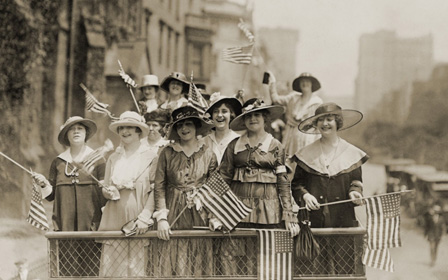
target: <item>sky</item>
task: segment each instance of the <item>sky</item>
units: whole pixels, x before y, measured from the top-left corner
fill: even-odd
[[[354,94],[354,83],[357,73],[358,51],[359,36],[366,33],[373,33],[380,30],[386,30],[395,31],[399,38],[412,38],[424,36],[431,34],[433,38],[435,62],[448,62],[448,1],[444,0],[254,0],[254,24],[256,28],[263,27],[281,27],[299,30],[299,37],[296,75],[305,72],[310,72],[319,79],[325,94],[344,96]]]

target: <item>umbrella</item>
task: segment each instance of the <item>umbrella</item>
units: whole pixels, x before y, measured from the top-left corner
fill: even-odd
[[[296,246],[295,250],[297,258],[304,260],[314,260],[320,253],[320,247],[317,241],[316,241],[310,228],[309,214],[307,210],[299,210],[298,217],[299,221],[300,231],[296,238]]]

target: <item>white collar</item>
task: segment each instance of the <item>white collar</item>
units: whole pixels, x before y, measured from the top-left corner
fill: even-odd
[[[227,142],[229,142],[237,137],[238,137],[241,135],[232,130],[230,130],[221,141],[225,143],[228,139],[231,140]],[[216,132],[214,129],[208,136],[214,143],[219,144],[216,138]]]
[[[237,141],[235,146],[235,150],[234,152],[235,154],[242,151],[247,150],[246,144],[250,146],[250,143],[248,138],[247,133],[245,134],[243,134]],[[269,147],[274,137],[270,134],[268,132],[263,141],[259,147],[260,150],[267,153],[269,151]]]
[[[73,162],[73,159],[70,152],[71,151],[70,146],[69,148],[60,154],[58,155],[58,159],[59,158],[65,161],[70,163]],[[83,153],[81,159],[83,159],[89,154],[94,151],[93,150],[93,149],[86,145],[85,144],[85,148]]]

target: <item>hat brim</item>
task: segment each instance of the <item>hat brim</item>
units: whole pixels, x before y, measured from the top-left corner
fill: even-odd
[[[196,136],[199,135],[205,136],[209,133],[214,126],[212,123],[209,123],[205,121],[201,118],[196,116],[191,116],[183,118],[182,118],[173,122],[170,126],[168,134],[168,140],[173,140],[177,141],[181,139],[177,132],[175,127],[176,127],[177,122],[189,119],[196,119],[200,120],[201,124],[201,127],[196,129]]]
[[[186,93],[189,91],[189,87],[190,85],[187,81],[173,77],[170,76],[170,77],[165,78],[162,82],[160,86],[160,88],[161,88],[168,93],[169,91],[169,85],[172,80],[176,80],[182,83],[183,83],[183,87],[182,92]]]
[[[143,85],[139,85],[137,88],[137,89],[141,89],[145,87],[153,87],[160,88],[160,85],[156,84],[147,84]]]
[[[96,133],[97,129],[95,122],[89,119],[77,119],[79,120],[74,120],[74,121],[65,125],[61,130],[58,135],[58,142],[63,145],[66,146],[70,146],[70,143],[67,137],[67,133],[70,128],[74,125],[76,124],[80,124],[84,125],[87,129],[86,134],[86,138],[85,140],[86,142]]]
[[[217,100],[211,103],[206,111],[206,113],[209,113],[211,117],[214,109],[215,108],[223,104],[224,103],[229,103],[232,108],[237,116],[241,114],[242,110],[242,105],[240,101],[237,98],[233,97],[222,97]]]
[[[284,113],[284,109],[282,106],[274,105],[268,105],[270,106],[265,106],[257,108],[252,109],[243,113],[239,115],[233,120],[231,121],[230,125],[230,129],[237,131],[246,130],[246,127],[244,123],[244,116],[256,111],[265,110],[269,111],[269,117],[272,121],[280,117]]]
[[[149,131],[149,130],[148,126],[144,123],[136,123],[135,121],[119,120],[114,122],[113,122],[109,125],[109,129],[113,132],[117,134],[118,134],[118,127],[121,126],[126,126],[139,127],[142,131],[140,138],[146,137],[148,135]]]
[[[320,83],[315,77],[311,76],[300,76],[294,80],[292,86],[293,90],[298,92],[302,92],[300,85],[300,81],[303,79],[307,79],[311,80],[312,84],[312,92],[314,92],[320,89],[321,87]]]
[[[327,112],[310,117],[302,121],[298,126],[299,131],[308,134],[320,134],[319,130],[315,127],[313,123],[319,118],[326,115],[331,115],[340,114],[343,119],[343,126],[337,130],[339,131],[347,129],[359,123],[363,118],[363,114],[356,110],[352,110],[344,109],[337,112]]]

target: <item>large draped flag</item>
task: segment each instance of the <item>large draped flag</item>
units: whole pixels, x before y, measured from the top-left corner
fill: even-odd
[[[27,219],[25,220],[35,227],[41,230],[49,231],[49,227],[45,211],[42,200],[41,194],[39,190],[40,188],[36,183],[33,179],[32,184],[32,192],[31,203]]]
[[[389,252],[388,248],[401,247],[400,230],[400,204],[401,196],[399,192],[394,194],[390,194],[366,198],[367,222],[367,234],[368,234],[365,254],[363,258],[363,263],[369,266],[391,272],[393,272],[393,262]]]
[[[200,114],[204,114],[208,107],[208,103],[199,91],[194,83],[191,80],[190,84],[188,96],[188,103],[197,110]]]
[[[92,112],[96,113],[105,114],[109,116],[112,120],[116,120],[117,118],[113,116],[111,112],[106,108],[110,105],[99,102],[94,96],[88,89],[85,85],[81,83],[80,85],[81,87],[85,92],[85,102],[86,110]]]
[[[244,203],[233,193],[228,185],[218,172],[213,172],[202,187],[198,191],[197,195],[203,206],[222,222],[225,228],[230,231],[250,213],[252,209],[244,205]]]
[[[259,253],[260,251],[259,261],[258,280],[291,280],[293,276],[293,239],[288,231],[282,231],[278,229],[271,230],[267,229],[257,229],[259,244]]]

